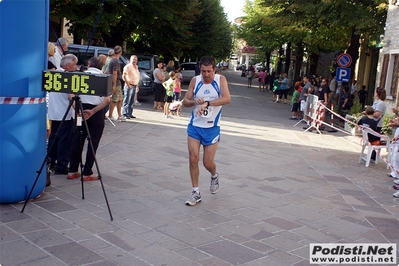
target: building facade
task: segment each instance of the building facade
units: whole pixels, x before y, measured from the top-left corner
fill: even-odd
[[[376,84],[376,86],[383,87],[387,90],[387,105],[390,107],[398,106],[399,86],[399,0],[390,0],[390,3],[388,11],[386,24],[385,31],[384,35],[381,35],[381,38],[383,46],[380,54],[379,63],[378,74]]]

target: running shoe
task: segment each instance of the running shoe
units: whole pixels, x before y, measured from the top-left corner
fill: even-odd
[[[200,202],[201,202],[202,199],[200,194],[198,192],[194,191],[192,191],[192,193],[190,197],[185,203],[185,204],[189,206],[193,206]]]
[[[212,194],[216,194],[218,192],[219,188],[219,176],[218,173],[216,177],[211,177],[210,187],[210,191]]]

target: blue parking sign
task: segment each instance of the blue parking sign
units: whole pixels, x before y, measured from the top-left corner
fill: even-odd
[[[350,68],[344,68],[338,67],[336,71],[336,80],[338,81],[345,82],[349,82],[350,78],[351,70]]]

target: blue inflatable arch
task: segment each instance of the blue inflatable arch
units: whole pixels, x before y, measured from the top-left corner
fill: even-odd
[[[47,54],[49,11],[49,0],[0,0],[0,151],[0,203],[14,203],[24,200],[28,195],[37,176],[37,172],[40,168],[46,155],[46,110],[45,95],[42,89],[42,71],[47,68]],[[31,198],[37,197],[44,190],[46,181],[46,173],[45,168],[40,176],[33,192]]]

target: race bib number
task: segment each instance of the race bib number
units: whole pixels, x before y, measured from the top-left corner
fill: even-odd
[[[208,107],[204,110],[202,116],[200,116],[204,118],[208,118],[212,117],[213,108],[210,106]]]

